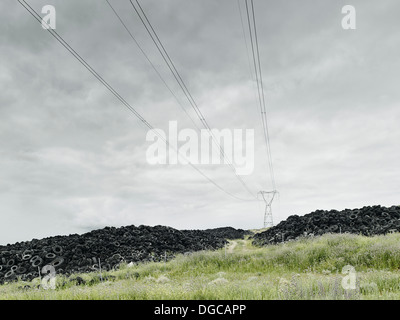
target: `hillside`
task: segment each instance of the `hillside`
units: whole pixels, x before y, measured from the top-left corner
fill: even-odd
[[[131,225],[118,228],[112,227],[107,227],[89,232],[81,235],[73,234],[66,236],[56,236],[0,246],[0,283],[20,280],[31,280],[40,276],[40,270],[46,266],[53,267],[58,274],[70,275],[74,273],[90,272],[100,270],[106,271],[111,270],[117,270],[122,263],[133,263],[155,261],[165,261],[169,260],[179,253],[189,253],[204,250],[216,250],[226,245],[227,239],[238,238],[243,238],[248,232],[244,230],[227,227],[203,230],[179,230],[164,226],[135,226]]]
[[[281,242],[294,240],[306,236],[314,236],[329,233],[341,233],[362,234],[367,236],[380,235],[400,231],[400,206],[396,206],[386,207],[377,205],[375,206],[367,206],[358,209],[332,210],[317,210],[302,216],[294,215],[290,216],[279,224],[269,229],[254,235],[254,242],[260,245],[281,243]]]
[[[0,299],[400,299],[400,273],[398,269],[400,262],[400,233],[369,237],[347,234],[329,234],[280,244],[261,247],[252,246],[251,240],[238,239],[230,242],[230,247],[211,251],[203,251],[179,255],[167,262],[149,262],[123,266],[117,271],[96,272],[66,276],[57,275],[56,290],[45,290],[39,286],[40,282],[38,278],[30,282],[22,281],[14,282],[0,286]],[[354,271],[354,288],[344,288],[343,283],[349,275],[349,269]]]

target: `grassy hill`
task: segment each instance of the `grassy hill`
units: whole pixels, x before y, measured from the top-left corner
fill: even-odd
[[[253,246],[250,240],[231,240],[229,247],[215,251],[205,251],[187,255],[181,255],[168,262],[146,263],[131,266],[123,265],[119,271],[88,273],[66,278],[62,276],[56,276],[56,289],[43,289],[38,278],[29,283],[21,281],[0,286],[0,299],[213,299],[400,299],[400,233],[395,233],[382,236],[369,237],[346,234],[330,234],[261,248]],[[346,289],[342,286],[342,282],[349,284],[349,274],[342,273],[344,267],[349,265],[354,268],[354,288]]]

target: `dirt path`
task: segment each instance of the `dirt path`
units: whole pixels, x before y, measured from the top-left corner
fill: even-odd
[[[238,239],[236,240],[229,240],[229,243],[226,249],[226,253],[232,253],[237,252],[235,253],[242,252],[246,252],[252,249],[252,246],[249,246],[249,240],[245,239]]]
[[[237,245],[237,241],[233,240],[232,240],[229,245],[227,252],[230,253],[232,253],[235,248]]]

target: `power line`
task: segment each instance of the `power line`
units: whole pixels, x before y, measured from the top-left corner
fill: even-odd
[[[158,76],[161,80],[165,86],[173,96],[181,108],[197,129],[200,130],[200,129],[197,125],[193,119],[189,114],[186,109],[178,98],[169,86],[156,67],[150,59],[127,26],[123,20],[108,0],[106,0],[106,1],[120,22],[128,33],[131,38],[144,56]]]
[[[242,11],[241,6],[240,4],[241,0],[237,0],[238,8],[241,24],[243,37],[245,46],[247,59],[248,63],[250,78],[251,82],[254,86],[255,90],[254,92],[254,96],[256,100],[258,99],[256,83],[256,80],[254,76],[253,75],[252,63],[251,62],[249,48],[246,33],[245,27],[243,19]]]
[[[79,55],[63,38],[44,21],[42,21],[41,17],[26,1],[22,0],[23,4],[20,0],[17,1],[41,24],[43,23],[47,27],[47,31],[66,49],[95,77],[100,82],[119,100],[123,103],[128,110],[129,110],[150,129],[152,128],[146,120],[127,102],[119,94],[114,88],[110,85]]]
[[[267,115],[265,99],[264,89],[263,82],[262,71],[260,59],[258,40],[256,22],[254,8],[253,0],[251,0],[252,10],[254,28],[255,38],[256,48],[260,78],[260,85],[262,94],[263,104],[263,110],[262,114],[264,119],[265,127],[265,131],[267,140],[267,144],[270,166],[272,182],[273,190],[276,190],[275,180],[273,166],[272,156],[270,144],[270,139],[268,126]]]
[[[195,111],[201,122],[205,125],[205,119],[190,93],[176,68],[164,46],[161,42],[158,36],[147,17],[144,12],[142,8],[138,2],[137,3],[143,16],[139,12],[134,3],[130,0],[130,2],[135,11],[151,38],[174,77],[180,87],[184,93],[187,99]],[[144,17],[149,25],[147,25],[143,18]],[[153,32],[150,31],[149,26]]]
[[[181,89],[203,125],[207,129],[211,136],[214,143],[219,149],[221,154],[225,161],[231,168],[239,181],[248,192],[251,195],[256,198],[253,193],[248,187],[240,176],[236,173],[236,169],[230,160],[226,156],[223,148],[218,142],[208,123],[186,85],[167,51],[166,50],[157,33],[148,18],[140,4],[138,0],[136,0],[137,8],[132,0],[129,0],[132,6],[158,50]]]
[[[150,123],[146,121],[144,117],[131,106],[116,90],[93,69],[60,35],[46,23],[36,11],[24,0],[17,0],[41,25],[43,23],[47,27],[47,31],[66,49],[104,86],[131,112],[149,129],[153,131],[168,147],[173,149],[175,152],[180,152],[170,145],[168,139],[165,139]],[[236,196],[230,192],[226,190],[205,174],[192,163],[186,159],[189,165],[194,169],[201,175],[221,191],[234,198],[238,200],[245,201],[254,201],[240,198]],[[187,158],[181,153],[179,154],[184,158]]]
[[[242,29],[243,37],[246,49],[246,52],[248,63],[250,73],[250,77],[251,79],[253,78],[253,74],[251,66],[251,62],[250,57],[248,44],[246,35],[244,23],[242,13],[240,2],[242,0],[237,0],[239,14],[240,16],[241,25]]]
[[[270,172],[273,190],[276,190],[276,187],[272,159],[268,126],[266,111],[265,97],[263,85],[261,65],[260,58],[256,25],[254,7],[253,0],[251,2],[252,19],[251,20],[248,3],[248,0],[245,0],[247,18],[250,37],[251,46],[253,59],[253,64],[256,78],[258,97],[261,115],[261,119],[263,128],[263,134],[266,145],[267,151],[267,159]]]
[[[261,191],[257,194],[261,194],[265,203],[264,222],[263,227],[273,227],[272,203],[277,193],[276,188],[273,166],[270,144],[268,125],[266,111],[266,107],[262,72],[259,49],[255,13],[253,0],[251,0],[251,16],[250,18],[248,0],[245,0],[246,12],[250,37],[251,46],[253,59],[253,63],[257,86],[258,100],[261,114],[261,118],[263,129],[263,134],[266,145],[267,155],[267,159],[271,177],[271,180],[273,191]],[[240,4],[239,9],[240,11]]]

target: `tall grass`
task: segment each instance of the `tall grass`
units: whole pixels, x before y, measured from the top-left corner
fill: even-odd
[[[21,281],[0,286],[0,299],[224,299],[400,299],[400,233],[382,236],[368,237],[346,234],[332,234],[259,248],[252,246],[250,241],[237,240],[238,244],[231,253],[224,250],[199,252],[188,255],[181,255],[168,262],[144,263],[132,266],[123,266],[117,271],[102,273],[102,278],[107,280],[102,281],[98,273],[85,274],[79,275],[87,282],[80,286],[69,278],[58,276],[56,290],[46,290],[37,287],[40,283],[38,278],[29,283]],[[349,264],[354,267],[357,277],[355,289],[343,289],[342,282],[344,275],[341,268]],[[26,284],[31,287],[25,289]]]

